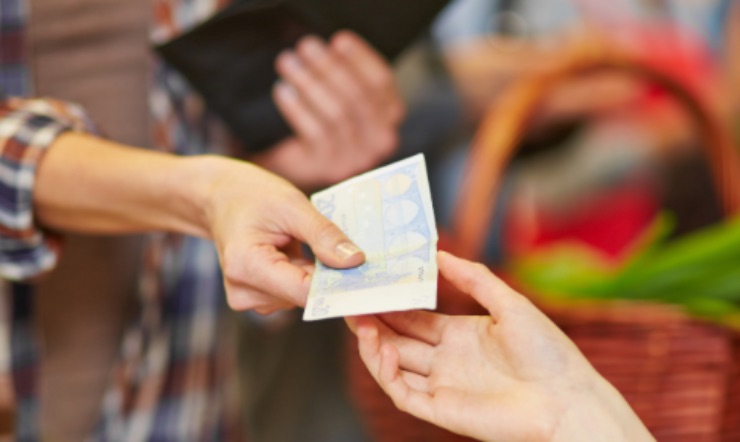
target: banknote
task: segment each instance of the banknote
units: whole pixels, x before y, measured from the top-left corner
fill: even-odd
[[[346,316],[416,309],[434,309],[436,305],[437,279],[436,250],[438,239],[425,163],[423,153],[353,178],[313,195],[310,200],[320,212],[340,227],[366,253],[366,263],[353,269],[334,269],[317,262],[303,318],[307,321]]]

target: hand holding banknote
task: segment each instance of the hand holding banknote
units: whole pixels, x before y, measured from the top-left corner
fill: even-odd
[[[436,259],[437,234],[423,154],[407,159],[353,178],[312,196],[311,201],[321,213],[341,228],[353,242],[365,252],[366,262],[359,267],[348,269],[336,269],[317,261],[303,320],[314,320],[335,317],[414,309],[432,309],[436,307],[437,272]]]
[[[205,213],[205,222],[216,245],[222,266],[228,303],[234,310],[253,310],[263,314],[304,305],[311,280],[312,264],[289,250],[296,240],[306,242],[321,261],[334,267],[350,267],[360,265],[364,260],[364,254],[338,227],[323,216],[311,205],[305,195],[285,180],[253,165],[219,157],[211,157],[206,160],[195,161],[192,165],[196,170],[215,177],[207,181],[202,204],[196,206]]]
[[[415,416],[455,432],[481,440],[522,441],[653,441],[652,437],[619,393],[597,373],[572,342],[541,312],[525,298],[500,281],[483,266],[440,252],[438,261],[441,274],[460,290],[469,294],[490,312],[490,316],[450,316],[420,311],[395,313],[347,319],[358,336],[361,356],[370,372],[399,408]]]

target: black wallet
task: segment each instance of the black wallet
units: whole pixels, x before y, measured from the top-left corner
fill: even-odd
[[[273,85],[277,79],[274,64],[275,58],[281,51],[294,45],[299,38],[309,33],[327,38],[339,29],[349,29],[358,33],[390,60],[394,58],[426,29],[439,11],[447,4],[449,0],[238,0],[202,24],[168,42],[154,47],[164,60],[178,70],[203,97],[208,107],[221,118],[247,149],[251,151],[263,150],[289,135],[291,130],[280,114],[271,96]]]

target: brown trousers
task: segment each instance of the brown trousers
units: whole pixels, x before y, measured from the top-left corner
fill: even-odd
[[[103,391],[109,380],[111,367],[119,351],[124,323],[133,311],[141,240],[135,237],[122,238],[69,235],[66,239],[59,266],[41,284],[37,295],[36,318],[41,341],[40,394],[40,427],[44,440],[75,441],[83,440],[98,418]],[[147,94],[149,70],[148,19],[151,9],[148,0],[31,0],[31,14],[28,38],[35,95],[73,101],[83,105],[108,138],[137,146],[149,146],[149,128]]]

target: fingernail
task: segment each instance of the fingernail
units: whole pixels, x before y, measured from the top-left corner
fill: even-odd
[[[353,44],[352,40],[347,33],[343,32],[339,32],[341,33],[336,34],[332,40],[334,47],[339,51],[343,53],[351,53]]]
[[[335,253],[340,259],[345,260],[356,254],[361,253],[361,249],[354,244],[347,241],[348,242],[343,242],[337,245],[335,249]]]

